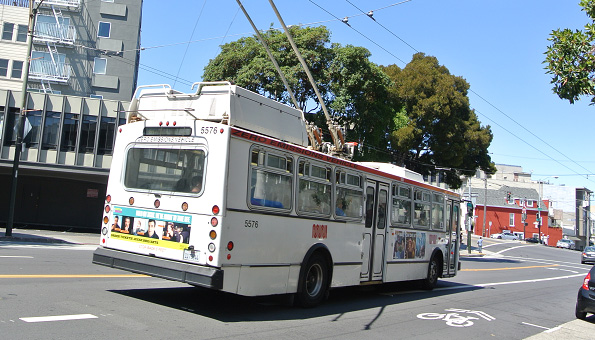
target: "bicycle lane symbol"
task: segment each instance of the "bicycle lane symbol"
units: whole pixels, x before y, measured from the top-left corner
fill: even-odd
[[[453,308],[449,309],[445,309],[445,313],[422,313],[417,315],[418,318],[428,320],[444,320],[448,326],[457,327],[468,327],[473,325],[475,323],[471,320],[478,320],[482,318],[488,321],[492,321],[496,319],[485,312],[461,309],[456,309]],[[462,315],[460,313],[475,315],[476,316]]]

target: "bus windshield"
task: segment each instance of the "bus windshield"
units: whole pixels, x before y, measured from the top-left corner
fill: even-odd
[[[133,147],[128,150],[125,164],[124,179],[124,184],[126,188],[153,191],[175,192],[180,193],[198,194],[202,193],[205,165],[205,151],[197,148],[175,149],[140,147]]]

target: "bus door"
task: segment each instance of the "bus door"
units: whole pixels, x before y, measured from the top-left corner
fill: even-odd
[[[459,242],[460,238],[460,228],[458,227],[459,215],[459,206],[448,199],[446,210],[447,213],[446,230],[447,243],[448,247],[445,260],[445,264],[443,271],[445,277],[450,277],[456,275],[456,264],[458,260],[458,256],[460,244]]]
[[[366,208],[366,217],[365,228],[363,238],[363,261],[361,275],[362,281],[383,280],[383,271],[385,259],[385,252],[386,230],[388,207],[388,184],[372,181],[368,181],[365,194],[366,198],[365,204]]]

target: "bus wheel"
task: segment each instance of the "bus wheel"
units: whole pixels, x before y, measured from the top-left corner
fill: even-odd
[[[431,290],[436,287],[439,275],[441,262],[438,260],[438,256],[433,256],[429,263],[428,267],[428,271],[427,278],[423,280],[422,281],[422,288],[427,290]]]
[[[328,263],[325,258],[319,253],[314,253],[309,259],[304,268],[303,275],[300,277],[301,289],[296,295],[296,301],[298,305],[309,308],[320,304],[325,297],[328,288],[329,276]]]

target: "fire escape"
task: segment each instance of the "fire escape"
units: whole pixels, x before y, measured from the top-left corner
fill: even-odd
[[[29,72],[29,78],[30,82],[29,89],[47,93],[60,93],[52,88],[52,84],[67,84],[72,73],[72,69],[70,64],[66,63],[66,54],[58,52],[65,48],[72,48],[76,41],[76,33],[74,26],[70,25],[70,17],[63,15],[62,11],[67,11],[71,12],[80,10],[80,0],[48,0],[43,2],[36,19],[33,42],[34,43]]]

